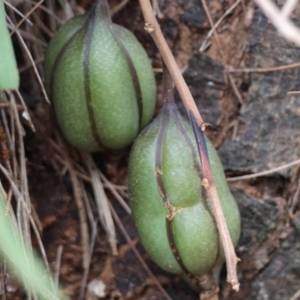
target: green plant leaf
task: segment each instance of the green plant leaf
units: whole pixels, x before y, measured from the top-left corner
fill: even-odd
[[[39,299],[57,300],[66,299],[65,297],[55,284],[53,284],[53,280],[41,261],[35,253],[31,253],[25,243],[22,242],[22,238],[19,234],[14,223],[10,213],[7,212],[5,200],[5,193],[0,182],[0,258],[4,259],[9,269],[26,289],[37,295]]]
[[[4,4],[3,0],[0,0],[0,51],[1,55],[0,60],[0,90],[11,89],[17,89],[19,86],[19,75],[18,71],[15,57],[12,43],[9,32],[7,26],[5,16]]]

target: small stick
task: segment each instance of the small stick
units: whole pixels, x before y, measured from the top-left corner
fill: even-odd
[[[84,296],[88,279],[92,258],[94,248],[97,235],[97,224],[95,221],[92,226],[91,243],[90,241],[89,252],[88,263],[87,267],[84,271],[83,278],[82,276],[82,281],[80,291],[79,299],[82,300],[84,299]]]
[[[287,93],[288,96],[300,94],[300,91],[291,91]]]
[[[122,0],[120,3],[111,9],[111,16],[114,16],[115,15],[126,6],[129,1],[130,0]]]
[[[112,183],[105,177],[101,171],[99,171],[100,177],[101,179],[107,187],[116,198],[127,213],[128,214],[130,215],[131,214],[131,210],[127,203],[125,201],[121,196],[116,190]]]
[[[31,119],[29,111],[21,94],[19,91],[20,90],[17,90],[15,91],[23,107],[23,108],[27,115],[27,119],[29,123],[30,127],[33,132],[36,132],[35,128]]]
[[[26,18],[25,17],[23,13],[22,15],[22,12],[21,12],[11,4],[9,2],[5,1],[4,0],[4,4],[9,7],[14,11],[20,16],[23,18],[25,18],[25,20],[29,24],[32,26],[33,26],[33,23],[29,20]]]
[[[53,9],[52,10],[42,5],[38,7],[40,8],[39,9],[43,11],[49,15],[50,17],[51,15],[51,19],[53,19],[59,23],[61,25],[62,25],[66,22],[64,21],[54,13],[57,10]],[[28,0],[24,0],[24,2],[28,2],[33,4],[37,4],[37,2],[35,1]],[[50,29],[55,32],[57,30]],[[48,1],[50,4],[51,2],[50,0],[50,2]]]
[[[27,20],[30,15],[42,4],[44,0],[41,0],[28,12],[27,13],[22,19],[15,27],[10,33],[11,37],[14,34],[23,23],[23,22]]]
[[[59,245],[57,249],[56,259],[55,263],[54,272],[54,281],[57,288],[59,285],[59,274],[61,263],[61,259],[63,250],[63,246],[61,245]]]
[[[300,290],[299,290],[288,300],[298,300],[300,297]]]
[[[283,16],[288,17],[289,17],[289,16],[293,11],[296,7],[298,3],[298,0],[287,0],[282,8],[281,13]]]
[[[35,45],[39,45],[42,46],[45,50],[47,47],[47,43],[41,40],[35,36],[26,31],[19,28],[18,31],[24,39],[26,39],[35,43],[37,44]],[[11,24],[7,24],[8,28],[11,30],[13,30],[15,26]]]
[[[233,91],[241,104],[245,103],[244,102],[240,93],[237,87],[231,74],[227,72],[226,74],[232,87]],[[214,24],[210,13],[206,2],[205,0],[201,0],[201,2],[202,4],[208,19],[210,24],[211,28],[214,28]],[[214,29],[213,33],[215,40],[221,56],[222,58],[223,63],[225,63],[224,54],[222,50],[221,44],[217,33]]]
[[[240,176],[227,178],[227,181],[230,182],[242,180],[245,180],[260,177],[272,174],[273,173],[289,168],[293,166],[298,165],[300,164],[300,159],[299,159],[286,164],[285,164],[281,166],[264,171],[252,174]]]
[[[209,32],[207,36],[201,45],[199,51],[202,52],[205,50],[208,39],[212,36],[217,27],[220,25],[227,15],[228,15],[234,10],[237,5],[241,3],[242,0],[237,0],[222,16],[214,25]]]
[[[283,37],[299,46],[300,46],[300,29],[293,24],[289,19],[284,10],[283,13],[279,9],[272,1],[268,0],[254,0],[256,3],[262,10],[266,16],[267,16],[278,31]]]
[[[263,73],[281,71],[286,70],[294,68],[299,68],[300,66],[300,62],[296,63],[285,65],[273,67],[261,68],[249,68],[235,69],[231,67],[228,67],[227,70],[230,73]]]

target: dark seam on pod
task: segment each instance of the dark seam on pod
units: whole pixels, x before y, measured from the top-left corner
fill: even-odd
[[[177,108],[174,104],[174,109],[173,107],[172,111],[175,117],[175,124],[180,132],[181,134],[184,138],[187,144],[189,149],[191,150],[191,154],[193,158],[193,163],[200,178],[200,183],[203,176],[200,165],[196,158],[197,154],[194,148],[191,140],[187,134],[185,130],[180,121],[179,113]]]
[[[119,46],[120,47],[127,62],[129,67],[130,73],[134,87],[138,109],[139,119],[139,130],[141,129],[143,112],[143,102],[140,83],[138,77],[137,73],[132,60],[122,41],[121,40],[115,32],[113,28],[113,24],[109,24],[108,27],[115,38]]]
[[[170,212],[172,208],[169,201],[163,179],[162,162],[162,154],[163,142],[167,126],[170,116],[170,110],[173,105],[168,103],[163,106],[162,111],[160,125],[156,142],[155,155],[155,173],[159,194],[162,200],[164,207]],[[188,277],[192,279],[195,284],[197,284],[197,280],[195,276],[191,274],[185,266],[182,260],[175,241],[173,228],[172,227],[172,221],[175,217],[170,219],[166,215],[166,226],[167,236],[171,252],[178,263],[182,270]]]
[[[88,113],[90,126],[92,131],[92,135],[100,148],[104,148],[97,130],[95,116],[94,111],[92,105],[92,100],[90,84],[90,76],[89,72],[90,62],[89,58],[90,54],[92,39],[95,27],[95,23],[96,19],[95,17],[96,13],[96,9],[93,9],[89,16],[88,26],[85,38],[83,53],[83,80],[85,97],[86,105]]]
[[[155,173],[157,185],[159,193],[164,205],[169,202],[167,196],[165,187],[162,176],[162,153],[163,141],[168,119],[168,111],[165,105],[162,109],[161,120],[159,128],[158,135],[156,142],[155,155]]]
[[[209,155],[204,133],[199,127],[197,123],[194,115],[192,111],[190,111],[190,118],[195,138],[200,158],[202,165],[202,169],[204,166],[204,161],[208,161],[209,163]],[[218,251],[216,257],[214,265],[215,265],[219,258],[221,253],[220,252],[220,244],[219,239],[218,237],[217,241],[218,247],[217,246]],[[214,223],[216,224],[216,220],[214,214],[212,213]],[[209,201],[209,196],[207,191],[205,188],[205,192],[207,196],[207,197]],[[217,232],[219,238],[219,236],[219,232],[217,228]]]
[[[191,150],[191,154],[193,158],[193,165],[194,165],[199,176],[199,180],[201,188],[202,194],[203,200],[204,198],[203,196],[208,196],[206,189],[203,189],[201,184],[203,177],[203,175],[201,171],[201,167],[199,163],[196,158],[198,155],[195,150],[193,146],[192,141],[186,133],[184,128],[181,123],[179,119],[179,113],[177,107],[175,106],[173,110],[174,115],[176,119],[175,123],[178,129],[181,133],[185,140],[188,145],[189,149]],[[204,203],[204,204],[207,209],[212,217],[215,223],[215,219],[211,211],[212,210],[207,207],[205,200]]]
[[[141,88],[138,76],[132,60],[124,44],[121,39],[117,34],[113,26],[109,12],[109,9],[107,1],[100,1],[99,5],[100,7],[101,14],[104,19],[106,25],[109,30],[114,37],[122,52],[127,62],[129,68],[130,74],[134,87],[136,98],[138,110],[139,118],[139,129],[140,131],[141,127],[143,112],[143,102]]]
[[[197,277],[190,273],[184,264],[179,253],[174,236],[173,223],[173,219],[171,220],[170,221],[167,217],[166,219],[166,225],[167,235],[169,243],[170,248],[173,255],[177,262],[180,266],[183,272],[192,280],[194,284],[198,286],[199,283],[198,282]]]
[[[190,109],[190,118],[196,142],[200,156],[200,159],[202,164],[202,168],[206,167],[205,166],[204,162],[209,162],[209,158],[208,151],[205,139],[204,133],[199,127],[197,123],[194,115],[192,111]]]

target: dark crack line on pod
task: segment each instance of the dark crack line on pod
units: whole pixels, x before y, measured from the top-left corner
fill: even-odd
[[[90,126],[92,131],[92,135],[100,148],[104,148],[97,130],[95,114],[92,105],[92,98],[90,84],[90,74],[89,70],[90,64],[89,56],[90,56],[92,40],[95,27],[96,15],[96,7],[90,11],[89,20],[87,24],[88,28],[86,33],[84,46],[83,53],[83,64],[84,90],[87,109],[89,117]]]
[[[194,115],[192,111],[190,111],[190,118],[192,125],[193,130],[196,141],[197,146],[200,154],[200,158],[202,165],[203,170],[203,174],[210,174],[209,165],[209,158],[207,146],[204,133],[199,127],[197,123]]]
[[[203,175],[201,171],[201,167],[199,163],[200,162],[196,160],[197,154],[195,150],[191,140],[185,130],[180,121],[180,116],[177,108],[175,104],[174,105],[174,109],[173,107],[172,112],[174,116],[176,121],[175,122],[176,127],[177,127],[181,134],[184,138],[191,152],[191,154],[193,158],[193,168],[194,166],[196,170],[201,181],[202,181]]]
[[[165,133],[166,127],[167,127],[168,115],[167,106],[163,106],[161,114],[161,118],[158,135],[156,142],[155,157],[155,172],[158,190],[164,205],[165,206],[169,201],[167,197],[166,191],[162,176],[163,175],[162,168],[162,153],[163,141]]]
[[[143,112],[143,102],[141,88],[138,76],[132,60],[124,44],[118,35],[113,27],[113,24],[111,20],[108,4],[106,0],[102,0],[99,4],[100,6],[101,12],[108,29],[114,37],[124,56],[127,62],[129,69],[135,92],[136,100],[138,109],[139,119],[139,130],[141,129]]]
[[[164,206],[168,212],[166,218],[166,228],[168,240],[171,252],[184,273],[197,285],[198,280],[194,275],[190,273],[184,264],[181,257],[176,244],[175,238],[175,234],[173,228],[173,221],[177,213],[182,209],[173,207],[170,202],[167,195],[166,190],[163,179],[162,162],[162,154],[163,142],[167,126],[170,116],[170,103],[168,103],[162,108],[160,125],[157,139],[156,143],[155,156],[155,171],[156,179],[158,190]]]
[[[207,145],[205,138],[204,132],[200,129],[197,123],[194,115],[192,111],[190,111],[190,118],[195,138],[199,153],[202,166],[203,170],[208,167],[206,162],[209,162],[209,157]],[[217,253],[214,265],[216,266],[216,263],[219,259],[221,254],[220,247],[220,235],[218,229],[217,231],[218,237],[217,241],[218,245],[218,253]],[[211,215],[216,226],[216,220],[214,215],[210,209],[209,210]],[[208,200],[209,200],[209,196],[207,191],[205,187],[204,191]],[[203,174],[207,174],[207,172],[203,171]],[[202,179],[201,182],[203,182]]]
[[[177,108],[176,104],[174,104],[172,108],[171,108],[175,118],[176,119],[175,124],[180,132],[181,134],[184,138],[191,152],[191,154],[193,158],[193,165],[198,173],[200,184],[202,196],[202,200],[206,198],[209,202],[209,196],[206,189],[202,187],[201,183],[203,179],[203,174],[201,171],[201,166],[197,160],[196,158],[198,155],[193,145],[192,141],[187,134],[185,130],[180,121],[180,114]],[[207,210],[212,218],[216,226],[216,221],[214,215],[209,207],[207,202],[203,201],[204,204]],[[218,260],[220,255],[220,242],[218,238],[217,243],[217,247],[218,251],[216,256],[215,263],[215,265]]]
[[[196,170],[198,174],[200,183],[202,182],[203,176],[202,172],[201,171],[201,166],[199,162],[196,158],[198,154],[197,153],[193,145],[192,141],[189,137],[187,133],[180,120],[180,114],[178,110],[176,105],[174,103],[174,108],[172,108],[172,112],[176,121],[175,122],[176,127],[177,127],[181,134],[184,138],[187,144],[189,149],[190,149],[193,160],[193,166]],[[206,190],[202,188],[202,185],[200,184],[202,196],[203,199],[208,196]],[[214,219],[213,215],[206,202],[204,201],[205,206],[210,213]]]
[[[174,216],[169,214],[166,218],[166,227],[169,244],[171,251],[177,262],[180,266],[185,275],[186,275],[192,280],[194,284],[198,286],[198,282],[199,284],[197,277],[190,273],[184,264],[181,257],[177,247],[176,245],[175,236],[173,225],[173,220],[175,217],[175,215]],[[175,214],[178,213],[176,212],[172,212]]]

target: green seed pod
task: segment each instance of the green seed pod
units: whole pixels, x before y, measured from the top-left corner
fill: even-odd
[[[209,272],[214,268],[219,268],[224,261],[224,253],[208,196],[206,190],[201,184],[203,177],[201,165],[193,132],[191,125],[181,116],[175,104],[167,103],[158,116],[139,136],[136,140],[131,153],[129,167],[129,187],[132,209],[136,225],[142,244],[149,255],[161,268],[172,273],[187,275],[191,278],[201,276]],[[216,151],[208,139],[206,139],[213,178],[216,185],[222,207],[233,243],[236,246],[240,233],[240,217],[237,205],[228,187],[222,166]]]
[[[53,103],[55,113],[61,129],[69,142],[80,149],[93,152],[103,149],[121,149],[131,144],[140,130],[146,126],[152,118],[155,106],[156,92],[155,81],[152,67],[146,52],[131,32],[120,26],[113,24],[111,20],[106,0],[102,0],[95,4],[88,13],[71,19],[62,27],[51,41],[46,54],[45,65],[45,72],[46,88]]]

